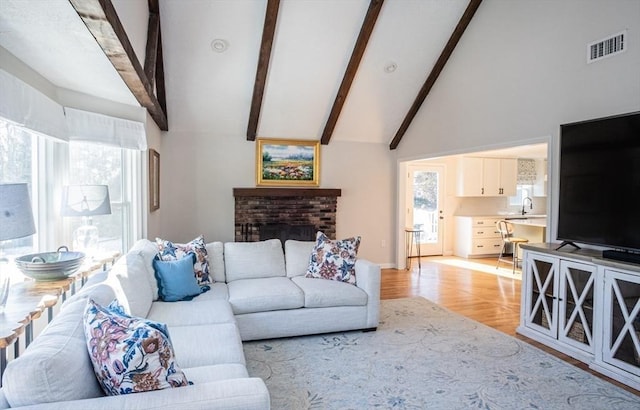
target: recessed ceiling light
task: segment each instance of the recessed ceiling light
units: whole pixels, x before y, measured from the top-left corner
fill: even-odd
[[[393,73],[397,68],[397,64],[394,62],[388,62],[384,67],[384,72],[390,74],[388,73]]]
[[[222,53],[226,51],[229,45],[227,41],[223,39],[214,39],[211,43],[211,47],[214,52]]]

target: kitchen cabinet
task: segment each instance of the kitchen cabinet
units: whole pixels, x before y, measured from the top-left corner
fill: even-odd
[[[496,227],[496,222],[501,218],[483,217],[457,216],[455,219],[455,238],[454,255],[465,258],[493,255],[498,255],[502,246],[502,242],[500,234]]]
[[[514,196],[516,193],[517,181],[517,159],[491,158],[463,157],[459,159],[458,166],[457,196]]]
[[[577,251],[555,250],[556,244],[523,245],[524,257],[521,299],[521,319],[517,332],[585,363],[592,369],[640,390],[640,267],[624,268],[633,265],[601,259],[601,252],[585,249]]]

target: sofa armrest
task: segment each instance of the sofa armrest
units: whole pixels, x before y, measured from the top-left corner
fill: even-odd
[[[372,328],[376,328],[379,322],[380,304],[380,295],[381,273],[380,266],[364,259],[358,259],[355,266],[356,278],[356,285],[367,293],[368,297],[367,308],[367,327]]]
[[[261,410],[270,408],[270,396],[262,378],[241,378],[205,383],[200,383],[184,387],[132,394],[71,401],[59,402],[20,407],[20,409],[30,409],[37,410],[50,409],[83,410],[90,409],[95,410],[106,409],[179,409],[183,410],[210,409],[241,410]]]

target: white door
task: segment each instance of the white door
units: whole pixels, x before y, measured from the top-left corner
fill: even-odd
[[[421,256],[438,255],[443,255],[443,205],[444,167],[432,165],[409,165],[407,189],[408,204],[406,226],[423,231],[419,237],[420,251]],[[413,257],[417,254],[414,247]]]

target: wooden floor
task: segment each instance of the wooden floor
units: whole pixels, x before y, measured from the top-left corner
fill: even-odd
[[[412,259],[412,270],[382,269],[381,298],[388,299],[421,296],[446,308],[529,343],[563,360],[636,394],[640,395],[638,391],[592,371],[585,364],[516,333],[520,318],[520,307],[521,281],[508,276],[501,276],[484,272],[495,272],[496,258],[468,260],[454,257],[422,257],[420,272],[417,259]]]

